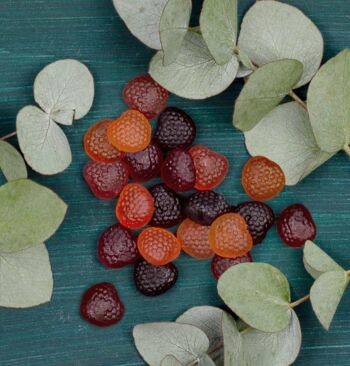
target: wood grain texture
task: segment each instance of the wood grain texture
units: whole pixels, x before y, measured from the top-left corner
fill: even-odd
[[[134,348],[131,333],[133,324],[151,321],[172,320],[189,307],[202,304],[221,305],[215,289],[216,285],[210,273],[208,261],[195,261],[183,255],[177,262],[180,273],[179,281],[173,290],[161,297],[153,299],[144,297],[135,290],[132,279],[132,268],[115,271],[106,269],[96,260],[96,241],[101,231],[115,221],[113,210],[115,202],[94,199],[82,179],[81,170],[87,159],[82,148],[82,137],[87,128],[98,119],[118,115],[126,108],[121,98],[121,89],[128,79],[146,71],[152,52],[137,41],[128,31],[114,11],[111,0],[0,0],[0,137],[14,130],[16,113],[22,107],[33,102],[32,85],[35,75],[46,64],[61,58],[77,58],[88,65],[96,79],[96,99],[92,110],[88,116],[71,127],[64,127],[72,146],[73,163],[67,171],[58,176],[45,178],[31,172],[32,178],[51,187],[62,196],[69,205],[69,211],[64,225],[48,244],[54,274],[55,286],[52,302],[38,308],[23,310],[0,309],[0,366],[86,366],[143,365]],[[343,154],[338,154],[299,185],[285,190],[278,199],[270,202],[277,212],[287,205],[299,201],[310,207],[318,226],[317,242],[346,267],[350,267],[350,243],[349,232],[350,210],[350,180],[349,159]],[[229,176],[218,190],[226,195],[232,204],[246,199],[239,181],[241,167],[248,156],[244,146],[242,134],[231,126],[232,105],[241,88],[241,82],[236,82],[222,95],[200,102],[171,97],[171,103],[189,112],[198,123],[198,141],[228,156],[231,165]],[[329,333],[322,330],[307,303],[297,309],[304,331],[302,351],[295,365],[304,366],[350,365],[350,293],[343,300]],[[329,58],[350,44],[350,2],[342,0],[287,0],[300,8],[318,25],[324,36],[326,46],[325,59]],[[79,303],[82,292],[90,285],[100,281],[111,281],[116,285],[126,306],[126,315],[119,325],[106,329],[99,329],[84,322],[79,315]],[[312,280],[302,267],[301,251],[290,249],[281,244],[273,229],[264,243],[252,251],[255,260],[269,262],[281,269],[290,278],[294,299],[306,295]],[[240,0],[240,11],[241,16],[253,0]],[[197,18],[200,1],[194,0]]]

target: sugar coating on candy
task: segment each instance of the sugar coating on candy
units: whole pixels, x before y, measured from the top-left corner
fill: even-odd
[[[98,242],[98,256],[101,262],[106,266],[110,268],[121,268],[125,266],[136,262],[140,257],[140,255],[137,248],[136,241],[133,237],[130,231],[119,224],[114,224],[105,230],[101,235]]]
[[[166,292],[172,288],[175,284],[177,280],[178,276],[178,272],[177,268],[174,264],[170,263],[163,266],[156,266],[151,264],[144,260],[142,260],[135,264],[134,271],[134,279],[136,287],[140,292],[146,296],[158,296]]]
[[[176,148],[169,153],[167,157],[164,161],[162,165],[161,172],[161,176],[164,182],[167,186],[175,191],[179,192],[183,192],[191,190],[194,186],[196,178],[195,168],[192,157],[186,149],[182,148]]]
[[[226,258],[236,258],[244,255],[250,251],[253,245],[253,240],[248,230],[245,220],[238,213],[226,213],[216,219],[210,227],[209,236],[209,241],[211,248],[214,252],[216,254]]]
[[[135,110],[128,110],[122,114],[119,118],[115,120],[108,126],[107,135],[109,142],[117,149],[124,152],[137,152],[146,148],[150,142],[151,138],[151,126],[147,118],[141,113]]]
[[[239,264],[243,263],[252,262],[252,257],[250,253],[248,253],[240,257],[234,258],[226,258],[216,255],[214,257],[211,263],[211,270],[214,277],[218,280],[224,272],[233,266]]]
[[[219,216],[230,211],[230,206],[222,195],[213,191],[201,191],[193,194],[188,198],[184,206],[184,214],[193,221],[199,224],[204,225],[209,225]]]
[[[195,258],[200,259],[207,259],[213,256],[214,253],[210,247],[209,240],[209,226],[206,226],[198,224],[189,219],[185,219],[178,228],[177,233],[177,237],[181,244],[182,250],[187,254]]]
[[[124,312],[124,307],[113,284],[105,282],[96,284],[88,289],[83,295],[80,307],[80,313],[85,320],[97,326],[104,327],[118,323],[122,319]]]
[[[138,237],[137,244],[139,251],[143,258],[148,262],[154,265],[164,265],[174,260],[179,256],[181,249],[181,245],[177,238],[170,232],[161,228],[151,227],[142,231]]]
[[[255,245],[261,243],[264,239],[268,231],[272,226],[275,220],[275,216],[273,210],[266,204],[262,202],[256,201],[249,201],[245,202],[241,202],[238,206],[234,208],[234,212],[239,213],[245,220],[248,226],[248,229],[253,239],[253,244]]]
[[[128,170],[124,162],[118,161],[111,163],[101,163],[91,160],[86,163],[83,170],[83,174],[84,178],[91,190],[94,195],[98,198],[107,199],[111,199],[117,197],[128,182]]]
[[[271,199],[277,196],[283,189],[285,185],[285,176],[279,165],[265,157],[257,156],[248,160],[244,166],[241,179],[244,190],[253,200],[263,201]]]
[[[148,224],[152,217],[154,210],[154,203],[153,198],[149,192],[146,188],[136,183],[128,183],[124,188],[121,193],[117,203],[116,210],[116,214],[117,218],[122,225],[127,228],[134,229],[138,229]]]
[[[186,147],[190,146],[194,142],[196,135],[196,127],[194,122],[190,116],[182,110],[178,108],[174,107],[168,107],[159,115],[158,119],[154,137],[162,149],[168,150],[173,149],[177,147]]]
[[[277,224],[277,230],[280,237],[283,242],[289,246],[294,247],[300,247],[304,245],[307,240],[314,240],[316,236],[317,232],[316,225],[309,210],[305,206],[301,204],[295,204],[290,206],[283,210],[278,219]]]
[[[150,180],[158,175],[160,171],[161,166],[163,159],[163,155],[161,150],[159,146],[155,143],[151,142],[145,149],[135,153],[126,153],[123,159],[127,164],[129,168],[129,173],[132,179],[138,182],[144,182]]]
[[[107,134],[108,125],[109,126],[113,120],[111,119],[107,119],[98,122],[91,126],[86,133],[84,137],[84,149],[88,156],[92,159],[99,162],[106,163],[111,163],[116,161],[122,158],[123,153],[119,151],[108,141]]]
[[[196,179],[195,188],[199,190],[209,190],[214,188],[221,184],[228,172],[229,164],[227,158],[223,155],[211,150],[203,145],[197,145],[192,147],[189,151],[193,159],[196,171]]]
[[[175,225],[179,223],[182,217],[182,210],[180,198],[176,193],[165,185],[161,183],[154,186],[150,188],[150,192],[153,197],[155,210],[152,218],[149,224],[153,226],[164,227],[170,227]]]
[[[141,75],[129,81],[124,88],[123,93],[123,99],[130,109],[135,109],[139,111],[144,114],[147,118],[151,119],[155,117],[165,108],[169,94],[167,90],[157,83],[150,75],[146,74],[147,75]]]

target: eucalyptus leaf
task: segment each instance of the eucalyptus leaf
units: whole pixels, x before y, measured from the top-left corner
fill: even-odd
[[[50,301],[53,289],[53,280],[48,252],[44,244],[40,244],[15,253],[0,253],[0,306],[14,308],[25,308],[39,305]]]
[[[210,53],[201,35],[195,32],[189,31],[184,38],[180,52],[175,62],[167,66],[163,65],[164,52],[160,51],[154,56],[151,62],[149,71],[152,77],[161,85],[171,92],[185,98],[192,99],[204,99],[220,93],[228,87],[233,81],[237,73],[239,64],[237,58],[233,55],[230,61],[224,65],[218,65]]]
[[[216,366],[216,365],[213,360],[209,357],[210,356],[206,354],[202,356],[198,361],[198,366]]]
[[[174,356],[170,355],[167,355],[161,362],[161,366],[185,366],[177,360]]]
[[[66,136],[60,127],[45,113],[35,106],[26,106],[17,114],[17,134],[20,147],[28,164],[36,171],[42,174],[50,175],[59,173],[66,169],[70,164],[72,159],[70,146]]]
[[[63,221],[67,208],[66,204],[51,190],[32,181],[27,179],[22,179],[9,182],[0,187],[0,253],[9,253],[16,252],[35,245],[44,241],[54,234]]]
[[[316,73],[321,63],[323,55],[323,39],[321,33],[311,20],[295,7],[276,1],[265,0],[256,2],[249,10],[246,14],[242,22],[240,35],[238,43],[238,48],[245,52],[254,63],[259,66],[280,59],[296,59],[303,63],[304,67],[303,75],[297,85],[297,87],[307,84]]]
[[[277,106],[292,90],[301,77],[303,70],[303,65],[298,61],[285,59],[268,63],[257,69],[249,78],[236,101],[234,110],[233,123],[235,127],[243,131],[248,131],[258,124],[258,122]]]
[[[249,325],[254,328],[267,332],[276,332],[282,330],[288,326],[291,316],[291,308],[289,307],[290,295],[290,290],[288,281],[284,275],[277,269],[269,264],[261,263],[244,263],[233,267],[226,271],[221,277],[218,282],[218,291],[220,296],[227,305],[241,318]]]
[[[165,66],[171,64],[176,60],[181,48],[183,40],[188,30],[192,8],[192,0],[168,0],[161,17],[160,24],[160,36],[162,47],[164,54],[164,59],[163,61]]]
[[[4,175],[8,182],[10,181],[23,178],[27,178],[27,169],[25,163],[21,154],[12,145],[5,141],[0,140],[0,169]]]
[[[237,0],[204,0],[202,11],[200,17],[200,26],[203,37],[212,55],[217,63],[222,65],[225,64],[231,60],[236,43],[237,37]]]

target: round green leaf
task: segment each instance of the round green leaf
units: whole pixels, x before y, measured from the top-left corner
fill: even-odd
[[[0,187],[0,253],[10,253],[19,251],[44,241],[54,234],[63,221],[67,208],[66,204],[52,191],[47,188],[27,179],[21,179],[7,183]]]
[[[267,332],[277,332],[287,327],[291,317],[291,310],[289,306],[290,296],[290,290],[288,281],[284,275],[277,269],[269,264],[259,263],[245,263],[233,267],[224,273],[219,280],[218,285],[218,291],[220,296],[227,305],[244,321],[252,327]]]
[[[27,169],[25,163],[21,154],[10,144],[5,141],[0,141],[0,169],[8,181],[24,178],[27,178]]]
[[[224,366],[241,365],[246,365],[244,359],[243,344],[243,340],[233,317],[226,313],[223,313],[222,320],[223,345],[224,347]]]
[[[162,366],[185,366],[177,360],[174,356],[170,355],[168,355],[162,360],[161,365]]]

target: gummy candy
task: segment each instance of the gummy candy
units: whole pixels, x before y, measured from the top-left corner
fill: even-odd
[[[218,280],[224,272],[230,268],[231,267],[238,264],[243,263],[251,262],[253,261],[250,253],[248,251],[248,253],[240,257],[234,258],[226,258],[216,255],[214,257],[211,264],[211,270],[214,277]]]

